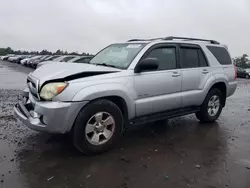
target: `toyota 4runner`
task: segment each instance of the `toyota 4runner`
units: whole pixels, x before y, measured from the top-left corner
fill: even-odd
[[[31,129],[53,133],[71,133],[74,145],[79,150],[87,155],[103,152],[112,147],[119,139],[127,126],[170,118],[195,113],[197,118],[202,122],[213,122],[219,117],[228,97],[234,93],[237,87],[235,67],[232,63],[227,47],[213,40],[209,40],[178,37],[169,37],[146,40],[134,39],[124,43],[113,44],[102,50],[87,64],[56,63],[44,65],[28,75],[27,82],[28,87],[23,91],[22,98],[14,108],[16,116]]]

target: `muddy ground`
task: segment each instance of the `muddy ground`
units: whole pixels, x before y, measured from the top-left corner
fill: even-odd
[[[67,135],[52,135],[33,131],[20,124],[13,116],[13,106],[17,101],[20,90],[24,86],[26,76],[31,70],[18,65],[0,61],[0,188],[43,188],[48,187],[59,188],[74,187],[97,188],[149,188],[153,187],[160,188],[189,188],[219,188],[223,187],[242,188],[250,188],[250,182],[250,80],[239,80],[237,91],[233,96],[229,98],[221,116],[217,122],[212,124],[200,124],[194,115],[190,115],[170,120],[165,124],[150,124],[134,128],[126,133],[116,148],[106,153],[93,157],[87,157],[82,155],[74,149]]]

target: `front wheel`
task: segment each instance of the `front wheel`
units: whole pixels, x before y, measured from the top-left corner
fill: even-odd
[[[208,93],[201,107],[200,111],[196,113],[196,117],[202,122],[213,122],[218,119],[221,113],[222,109],[222,105],[223,97],[222,93],[219,89],[215,88],[214,88]]]
[[[81,152],[88,155],[92,155],[104,152],[111,148],[115,144],[116,144],[120,137],[123,131],[123,116],[118,106],[109,100],[101,99],[90,103],[85,107],[81,110],[76,119],[72,132],[72,137],[74,146]]]
[[[249,79],[249,75],[245,75],[247,76],[244,78]]]

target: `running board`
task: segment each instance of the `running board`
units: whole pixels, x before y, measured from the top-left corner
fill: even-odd
[[[168,119],[185,115],[191,114],[196,112],[200,110],[200,108],[198,107],[193,107],[191,108],[186,108],[174,110],[167,111],[159,113],[143,116],[132,119],[129,123],[131,125],[143,124],[153,122],[160,120]]]

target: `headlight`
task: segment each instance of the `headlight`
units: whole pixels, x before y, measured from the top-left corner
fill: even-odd
[[[49,83],[42,87],[41,91],[40,92],[40,97],[45,100],[50,100],[54,97],[60,93],[65,89],[68,84],[64,82],[57,82],[55,83]]]

